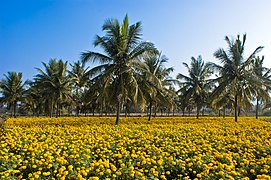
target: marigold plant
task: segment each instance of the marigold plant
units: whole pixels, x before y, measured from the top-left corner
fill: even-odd
[[[156,118],[151,122],[147,122],[147,119],[142,117],[124,118],[121,125],[114,126],[114,118],[106,117],[76,118],[72,117],[61,118],[26,118],[8,119],[6,123],[5,128],[0,137],[0,179],[107,179],[226,179],[270,179],[271,169],[271,123],[247,117],[242,118],[237,123],[231,118],[204,117],[197,119],[190,117],[171,117]]]

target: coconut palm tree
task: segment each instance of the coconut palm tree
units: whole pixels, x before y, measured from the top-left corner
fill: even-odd
[[[76,104],[76,114],[79,115],[80,110],[82,106],[82,102],[84,98],[84,93],[86,89],[90,79],[89,69],[90,68],[86,67],[85,63],[80,62],[82,61],[78,61],[71,64],[70,63],[71,69],[69,72],[68,70],[70,78],[73,80],[73,99]]]
[[[208,93],[209,93],[212,87],[212,81],[207,80],[211,75],[213,72],[211,67],[209,63],[205,64],[201,56],[197,56],[199,57],[197,59],[193,57],[192,56],[191,61],[190,68],[187,63],[183,63],[183,65],[187,68],[188,72],[188,76],[185,75],[180,73],[176,76],[178,80],[179,78],[181,87],[185,89],[187,92],[187,98],[192,100],[195,104],[196,108],[196,115],[198,120],[200,110],[206,102]]]
[[[252,85],[258,83],[255,74],[251,69],[252,61],[255,56],[263,47],[261,46],[257,47],[255,51],[247,58],[244,57],[244,50],[246,39],[246,34],[244,34],[241,40],[240,35],[237,35],[237,39],[231,40],[228,36],[224,37],[228,45],[228,51],[221,48],[214,52],[214,56],[219,60],[222,65],[213,65],[219,71],[220,77],[218,78],[221,83],[219,85],[214,91],[213,96],[218,96],[223,93],[223,91],[227,88],[229,92],[233,94],[234,100],[234,107],[235,121],[238,122],[238,102],[240,106],[242,102],[242,104],[247,104],[251,101],[252,97]]]
[[[34,84],[34,82],[29,81],[28,86],[29,84],[29,88],[26,90],[25,95],[22,102],[23,102],[23,106],[22,109],[28,112],[32,112],[33,115],[39,115],[40,112],[41,114],[42,108],[42,100],[43,98],[41,93],[41,89],[37,88],[39,87]]]
[[[116,105],[117,112],[116,117],[116,124],[120,124],[120,113],[122,104],[125,102],[129,95],[132,96],[134,101],[136,101],[144,94],[140,94],[137,79],[135,78],[136,74],[139,74],[141,69],[144,69],[145,64],[139,60],[143,53],[149,51],[154,51],[155,49],[153,44],[149,42],[141,42],[141,33],[142,29],[141,22],[129,25],[128,16],[126,15],[121,25],[117,19],[110,19],[106,20],[102,28],[106,32],[104,36],[95,36],[94,46],[98,46],[104,50],[105,54],[97,52],[89,51],[82,53],[82,58],[83,62],[90,61],[95,62],[97,61],[102,64],[91,69],[91,73],[93,74],[95,82],[103,85],[103,89],[101,91],[102,96],[106,97],[109,102]]]
[[[44,63],[45,62],[42,63],[45,69],[45,70],[40,69],[42,68],[37,68],[39,74],[36,75],[34,79],[36,84],[37,84],[42,91],[43,96],[47,103],[48,108],[50,111],[50,116],[52,117],[54,106],[56,106],[56,117],[58,117],[60,113],[60,111],[61,103],[66,99],[67,99],[71,98],[71,94],[72,82],[67,73],[67,62],[63,62],[62,60],[52,59],[51,59],[48,64]]]
[[[7,75],[5,73],[4,76],[5,78],[0,81],[0,87],[2,95],[1,99],[0,99],[2,103],[7,103],[11,106],[9,107],[13,107],[13,115],[16,119],[16,109],[18,101],[21,101],[25,92],[25,88],[24,87],[27,82],[23,82],[22,75],[22,73],[12,72],[8,72]]]
[[[190,98],[189,93],[186,89],[186,87],[181,87],[176,93],[178,97],[177,104],[178,104],[178,108],[182,111],[182,116],[186,115],[185,114],[185,109],[186,111],[189,107],[193,106],[193,103],[191,97]]]
[[[256,87],[254,88],[253,88],[256,99],[256,119],[258,119],[259,105],[260,102],[265,102],[266,105],[270,100],[269,92],[271,88],[271,69],[267,68],[263,66],[264,56],[261,57],[261,58],[258,56],[253,59],[253,68],[254,72],[258,79],[257,84],[252,84]]]
[[[166,102],[168,105],[173,102],[168,98],[166,98],[166,93],[168,97],[169,97],[171,91],[165,86],[170,86],[173,81],[170,77],[169,75],[173,70],[173,68],[166,68],[164,64],[168,61],[168,58],[165,56],[160,52],[161,53],[153,54],[145,53],[144,57],[143,58],[144,62],[147,66],[147,70],[143,73],[143,80],[140,86],[145,95],[149,105],[149,116],[148,121],[152,120],[151,119],[152,113],[152,109],[153,105],[157,106],[159,101],[161,102],[163,101],[164,106]]]

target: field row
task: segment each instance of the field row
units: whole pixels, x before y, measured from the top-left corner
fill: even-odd
[[[270,179],[271,169],[271,123],[253,118],[241,118],[237,124],[232,118],[202,118],[198,120],[191,118],[155,118],[152,122],[148,123],[146,118],[122,118],[119,126],[114,125],[114,118],[99,118],[25,118],[9,119],[5,125],[3,134],[0,138],[0,179],[104,179],[108,178],[113,179],[238,179]]]

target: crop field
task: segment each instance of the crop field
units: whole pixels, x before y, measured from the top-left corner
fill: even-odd
[[[147,122],[147,118],[139,117],[121,118],[121,125],[115,126],[115,119],[110,117],[94,117],[84,118],[65,117],[61,118],[24,118],[8,119],[0,138],[0,179],[120,179],[271,179],[271,127],[271,123],[266,122],[261,119],[257,120],[253,117],[243,117],[236,123],[232,118],[204,117],[197,120],[191,117],[164,117],[154,118],[151,122]]]

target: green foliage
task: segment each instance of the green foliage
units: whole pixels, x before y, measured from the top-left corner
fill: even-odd
[[[246,39],[246,35],[245,34],[241,40],[238,34],[237,39],[231,40],[226,35],[225,39],[228,45],[228,51],[221,48],[216,51],[213,55],[220,61],[221,65],[213,64],[216,70],[217,69],[219,73],[219,77],[217,78],[218,86],[213,93],[213,96],[217,98],[227,96],[230,98],[232,97],[231,101],[233,101],[233,105],[235,112],[235,121],[237,121],[237,115],[238,117],[237,111],[239,107],[247,107],[251,106],[251,101],[253,97],[253,94],[255,86],[259,87],[260,85],[258,78],[253,70],[253,60],[256,54],[264,47],[260,46],[245,60],[244,53],[244,47]]]
[[[82,53],[82,61],[85,62],[90,61],[94,62],[97,61],[102,64],[91,69],[90,72],[93,76],[94,86],[98,86],[102,85],[99,95],[100,96],[106,99],[106,102],[116,106],[117,111],[116,124],[119,124],[119,116],[121,105],[128,101],[132,101],[136,103],[143,99],[141,90],[140,92],[137,78],[146,65],[138,59],[146,52],[156,51],[153,44],[149,42],[141,42],[141,22],[138,22],[132,25],[129,25],[128,16],[126,15],[121,25],[116,19],[110,19],[106,20],[102,28],[105,32],[105,36],[96,36],[94,43],[95,46],[99,46],[103,50],[105,54],[102,54],[97,52],[89,51]]]
[[[191,62],[190,67],[187,63],[183,63],[183,65],[187,68],[188,72],[188,76],[185,75],[180,73],[177,75],[177,79],[181,80],[180,81],[180,85],[182,94],[181,98],[185,99],[185,101],[191,101],[195,104],[197,111],[197,117],[198,119],[200,109],[206,104],[208,95],[212,89],[213,81],[207,79],[211,76],[213,72],[212,67],[210,63],[205,64],[200,55],[196,60],[193,56],[191,59]]]

